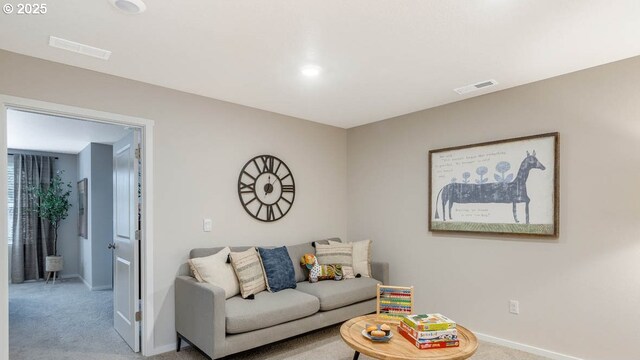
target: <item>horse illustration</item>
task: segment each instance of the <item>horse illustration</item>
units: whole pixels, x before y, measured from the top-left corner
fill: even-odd
[[[442,200],[443,220],[446,221],[445,205],[448,201],[449,219],[452,221],[451,210],[454,203],[512,203],[514,222],[519,223],[517,216],[516,203],[525,203],[526,220],[526,224],[529,224],[529,207],[530,199],[527,194],[526,183],[531,169],[536,169],[545,170],[546,168],[537,160],[535,149],[531,155],[527,150],[527,155],[521,164],[516,177],[510,182],[488,183],[477,184],[467,183],[451,183],[444,186],[438,193],[436,200],[436,209],[435,218],[439,219],[438,208],[438,199],[442,193]]]

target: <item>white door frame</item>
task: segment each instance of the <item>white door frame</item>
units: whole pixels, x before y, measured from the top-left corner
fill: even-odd
[[[154,326],[153,281],[153,170],[153,139],[154,121],[146,119],[58,104],[0,94],[0,130],[2,134],[0,138],[0,153],[7,154],[7,109],[14,109],[105,123],[139,127],[142,133],[143,199],[142,217],[143,223],[141,243],[142,264],[142,270],[140,278],[142,287],[142,336],[141,343],[142,355],[147,356],[153,355],[155,347],[153,333]],[[8,279],[8,249],[6,242],[0,245],[0,289],[0,360],[8,360],[9,356]],[[6,239],[7,229],[7,196],[0,196],[0,231],[2,239]],[[7,194],[7,176],[0,176],[0,194]],[[7,164],[7,156],[0,156],[0,167],[6,174]]]

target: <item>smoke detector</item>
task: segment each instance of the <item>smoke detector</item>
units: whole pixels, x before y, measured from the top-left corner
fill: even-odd
[[[140,14],[146,10],[146,6],[142,0],[108,0],[114,7],[123,12],[129,14]]]
[[[109,60],[111,53],[111,51],[106,50],[75,42],[58,37],[50,36],[49,43],[51,47],[57,48],[65,50],[84,55],[93,57],[104,60]]]
[[[454,89],[455,92],[461,95],[489,87],[491,87],[496,85],[499,83],[495,80],[491,79],[489,80],[483,81],[473,84],[461,87]]]

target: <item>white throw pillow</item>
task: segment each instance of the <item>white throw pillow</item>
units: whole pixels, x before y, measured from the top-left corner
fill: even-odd
[[[189,259],[188,262],[195,277],[200,282],[204,282],[213,284],[222,288],[225,290],[225,298],[227,299],[240,293],[239,283],[233,268],[231,264],[227,263],[227,259],[230,253],[230,248],[226,247],[215,254],[205,257]]]
[[[364,277],[371,277],[371,266],[372,256],[371,247],[372,241],[367,239],[362,241],[352,242],[346,243],[352,245],[352,260],[353,272],[356,274],[360,274]],[[330,240],[329,243],[331,245],[343,244],[342,243]]]

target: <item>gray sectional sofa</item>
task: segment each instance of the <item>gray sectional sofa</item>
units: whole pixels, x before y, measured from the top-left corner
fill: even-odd
[[[296,289],[288,289],[274,293],[266,291],[256,294],[254,300],[243,299],[239,295],[225,300],[225,293],[222,288],[208,283],[200,283],[188,274],[178,276],[175,281],[175,290],[176,316],[175,320],[179,351],[181,340],[185,340],[212,359],[216,359],[345,321],[351,318],[374,312],[376,304],[376,284],[388,282],[389,271],[387,263],[372,262],[372,278],[364,277],[339,281],[327,280],[311,284],[305,279],[306,275],[299,264],[299,259],[306,253],[316,253],[310,242],[286,247],[294,265],[297,284]],[[208,256],[216,253],[223,248],[211,248],[193,249],[190,254],[191,258]],[[233,247],[231,251],[243,251],[249,247]]]

